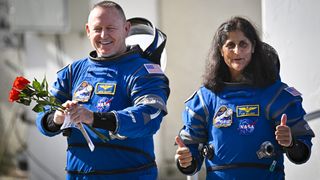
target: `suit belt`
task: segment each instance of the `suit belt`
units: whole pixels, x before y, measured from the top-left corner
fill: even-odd
[[[136,167],[132,167],[123,169],[107,170],[94,170],[87,172],[75,170],[67,170],[66,168],[66,172],[69,174],[91,175],[107,175],[116,174],[127,173],[145,170],[149,168],[156,167],[157,167],[155,160],[147,153],[141,150],[136,148],[119,145],[106,143],[96,143],[94,144],[98,147],[110,148],[115,149],[120,149],[126,151],[128,151],[143,155],[144,156],[148,159],[149,163],[144,164]],[[87,144],[81,143],[75,143],[73,144],[68,144],[68,149],[76,147],[87,147]]]
[[[257,163],[235,163],[233,164],[229,164],[219,165],[215,166],[207,167],[207,172],[213,171],[217,171],[229,169],[240,168],[254,168],[267,169],[271,171],[270,169],[271,165],[267,164]],[[283,172],[285,168],[277,166],[274,168],[274,171],[281,172]]]

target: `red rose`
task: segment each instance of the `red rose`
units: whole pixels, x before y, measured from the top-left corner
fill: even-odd
[[[18,89],[16,90],[21,90],[25,89],[25,88],[30,82],[26,79],[24,77],[20,76],[19,78],[18,76],[15,80],[13,84],[13,88]]]
[[[16,101],[20,99],[19,94],[20,96],[20,92],[15,89],[11,89],[9,96],[9,101],[12,102]]]

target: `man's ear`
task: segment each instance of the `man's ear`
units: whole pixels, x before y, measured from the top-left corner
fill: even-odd
[[[90,31],[88,23],[85,25],[86,34],[87,32],[87,37],[91,36],[90,35]]]
[[[131,23],[128,21],[126,21],[125,26],[126,36],[128,36],[131,26]]]

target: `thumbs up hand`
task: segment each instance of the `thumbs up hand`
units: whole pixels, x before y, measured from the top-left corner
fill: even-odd
[[[180,166],[184,168],[185,168],[191,165],[192,159],[192,155],[188,147],[185,146],[185,145],[179,136],[176,136],[175,141],[177,143],[178,147],[177,151],[176,149],[175,160],[177,160],[178,161]]]
[[[286,126],[287,118],[286,114],[283,114],[281,118],[281,123],[277,126],[276,127],[275,136],[276,134],[276,139],[281,146],[287,147],[291,146],[292,142],[292,138],[290,126],[289,128],[287,125]]]

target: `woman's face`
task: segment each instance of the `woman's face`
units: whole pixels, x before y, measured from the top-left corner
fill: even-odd
[[[242,73],[245,68],[249,63],[251,61],[252,53],[254,52],[254,48],[253,45],[249,39],[244,35],[242,31],[237,30],[228,33],[228,38],[220,50],[222,56],[223,56],[224,60],[228,67],[231,74],[231,76],[232,80],[236,80],[240,78]]]

